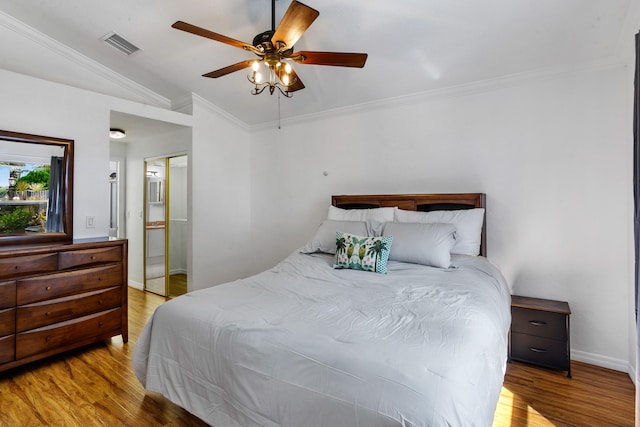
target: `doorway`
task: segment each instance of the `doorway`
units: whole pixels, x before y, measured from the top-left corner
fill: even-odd
[[[145,211],[144,215],[145,221],[144,233],[145,249],[144,259],[145,267],[144,289],[163,296],[175,297],[187,293],[187,252],[188,232],[187,177],[188,155],[183,155],[168,157],[158,158],[145,161]]]

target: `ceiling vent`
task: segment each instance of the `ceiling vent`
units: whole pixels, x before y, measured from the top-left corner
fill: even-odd
[[[121,36],[113,32],[111,32],[103,37],[102,40],[108,44],[126,55],[130,55],[140,50],[139,48]]]

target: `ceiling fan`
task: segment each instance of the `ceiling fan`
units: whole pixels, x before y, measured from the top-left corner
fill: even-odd
[[[255,95],[260,94],[268,87],[272,95],[276,87],[285,97],[291,97],[293,92],[304,89],[304,85],[290,63],[363,68],[367,58],[367,53],[324,52],[312,51],[293,51],[294,45],[319,15],[318,11],[296,0],[292,1],[277,28],[275,26],[275,0],[272,0],[272,29],[261,33],[254,37],[252,45],[182,21],[175,22],[171,27],[249,51],[257,55],[259,59],[250,59],[204,74],[203,77],[217,78],[252,66],[253,71],[248,77],[249,81],[255,86],[251,93]],[[267,68],[268,78],[264,78],[259,70]]]

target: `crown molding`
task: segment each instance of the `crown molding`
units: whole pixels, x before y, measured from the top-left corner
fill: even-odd
[[[107,67],[42,33],[9,15],[4,12],[0,11],[0,25],[32,41],[48,50],[96,75],[105,79],[128,91],[132,92],[149,104],[159,107],[169,109],[171,105],[170,100],[143,86],[115,72]]]
[[[266,122],[248,127],[250,131],[255,132],[264,130],[322,120],[350,114],[363,113],[371,111],[440,100],[500,90],[527,82],[548,80],[579,72],[625,67],[626,63],[622,58],[614,56],[591,62],[540,69],[519,73],[427,91],[353,105],[325,111],[283,119],[282,118],[279,125],[277,121]]]
[[[250,126],[245,122],[232,115],[211,102],[196,94],[192,92],[191,96],[193,104],[197,104],[197,105],[214,114],[224,119],[230,123],[248,132],[251,130]],[[184,108],[184,104],[180,107]],[[184,102],[184,97],[181,101]]]

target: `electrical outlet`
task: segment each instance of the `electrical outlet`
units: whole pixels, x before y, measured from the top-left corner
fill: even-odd
[[[86,219],[86,228],[95,228],[95,217],[93,216],[87,216]]]

